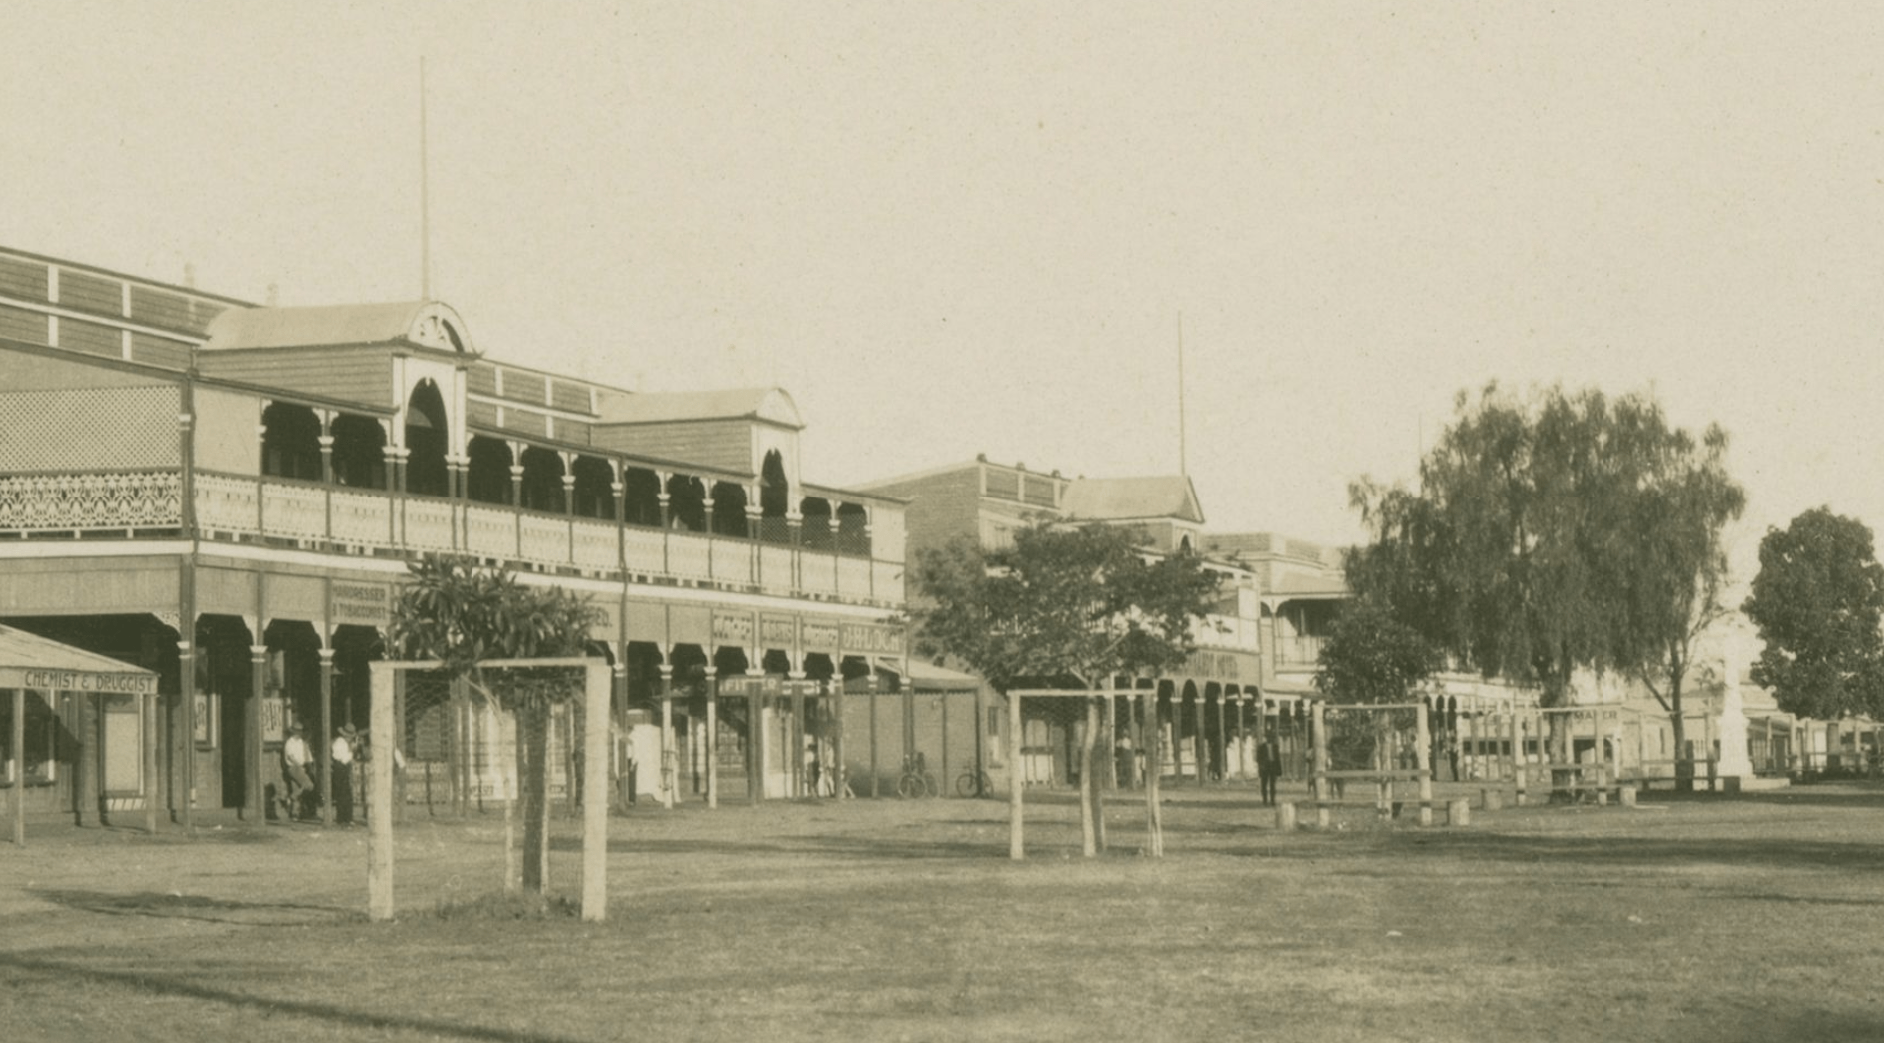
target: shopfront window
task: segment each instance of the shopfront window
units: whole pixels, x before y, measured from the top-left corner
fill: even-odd
[[[25,720],[23,752],[14,748],[14,701],[11,691],[0,691],[0,761],[4,761],[4,771],[0,776],[6,785],[17,785],[23,776],[27,786],[52,784],[56,779],[58,721],[41,692],[27,691],[25,697]]]

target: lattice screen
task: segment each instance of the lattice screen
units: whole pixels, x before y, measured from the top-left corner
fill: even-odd
[[[145,387],[23,391],[0,393],[0,473],[161,469],[179,467],[180,452],[177,422],[179,391],[173,386]]]

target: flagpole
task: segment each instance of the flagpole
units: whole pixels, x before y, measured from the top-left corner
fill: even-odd
[[[419,110],[420,120],[420,183],[421,223],[421,300],[431,300],[430,279],[429,195],[429,170],[425,56],[421,55],[420,60]]]
[[[1177,343],[1178,413],[1180,466],[1179,470],[1180,476],[1188,477],[1187,460],[1187,438],[1185,408],[1185,380],[1182,326],[1182,314],[1180,309],[1177,315]]]

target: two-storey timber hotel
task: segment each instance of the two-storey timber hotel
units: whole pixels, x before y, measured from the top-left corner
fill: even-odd
[[[672,685],[703,693],[702,676],[774,694],[759,736],[732,735],[717,753],[760,796],[792,796],[806,787],[799,750],[824,740],[819,697],[838,679],[906,676],[903,502],[811,484],[800,472],[801,419],[789,394],[776,389],[641,395],[598,381],[509,363],[481,352],[464,317],[441,302],[270,308],[45,257],[0,249],[0,623],[155,672],[157,703],[47,691],[28,693],[22,729],[5,722],[5,789],[30,812],[95,817],[151,809],[173,818],[230,808],[258,821],[278,777],[285,728],[299,722],[321,750],[328,730],[366,722],[367,672],[409,561],[430,551],[462,554],[586,594],[608,615],[591,637],[615,667],[617,730],[658,734],[636,764],[642,794],[689,790],[705,745],[696,699],[662,699]],[[398,736],[408,759],[424,760],[424,734]],[[853,740],[863,771],[878,750]],[[718,727],[745,730],[747,721],[728,713]]]

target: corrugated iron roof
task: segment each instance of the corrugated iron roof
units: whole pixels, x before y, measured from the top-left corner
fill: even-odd
[[[472,352],[464,322],[451,308],[437,301],[409,301],[388,303],[234,309],[224,312],[209,324],[205,350],[219,350],[411,343]],[[429,332],[419,320],[433,313],[445,320],[450,332]],[[442,337],[454,338],[448,344]]]
[[[646,424],[678,422],[691,420],[758,419],[798,429],[805,426],[791,396],[781,388],[765,387],[695,392],[663,392],[608,395],[600,404],[599,424]]]
[[[1157,476],[1151,477],[1100,479],[1075,479],[1069,484],[1061,507],[1069,517],[1088,520],[1108,520],[1174,518],[1202,524],[1205,519],[1190,479],[1185,476]]]

